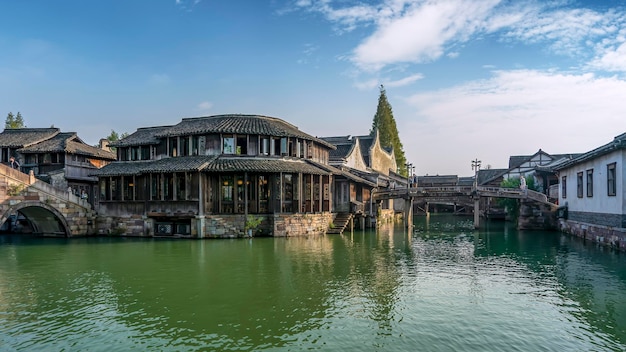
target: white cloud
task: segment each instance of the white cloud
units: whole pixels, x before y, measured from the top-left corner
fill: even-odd
[[[454,0],[437,2],[433,1],[410,7],[400,16],[383,19],[379,21],[379,25],[375,32],[358,46],[354,51],[353,61],[358,67],[369,70],[377,70],[387,65],[402,62],[422,63],[432,61],[439,58],[445,51],[445,45],[451,41],[464,41],[481,28],[483,22],[493,8],[498,4],[497,0],[474,1],[470,0]]]
[[[592,65],[602,68],[609,71],[621,71],[626,72],[626,43],[624,43],[615,50],[606,52],[602,57],[592,63]]]
[[[361,70],[377,71],[389,65],[405,63],[425,63],[434,61],[445,55],[453,59],[460,54],[455,45],[488,35],[495,35],[504,41],[514,41],[529,44],[547,44],[547,48],[555,53],[582,59],[581,65],[595,56],[594,65],[622,71],[619,61],[623,52],[616,49],[624,41],[618,31],[626,26],[626,13],[617,7],[602,12],[587,8],[573,8],[571,3],[566,1],[548,2],[506,2],[499,0],[385,0],[377,4],[346,6],[340,7],[346,2],[327,0],[300,0],[295,3],[295,8],[321,13],[332,23],[339,26],[341,31],[350,31],[360,26],[365,27],[370,26],[374,30],[352,51],[351,60]]]
[[[208,101],[204,101],[200,103],[197,106],[196,110],[204,111],[209,110],[213,107],[213,103],[212,103]]]
[[[540,148],[549,153],[570,153],[585,152],[610,141],[616,135],[625,132],[623,118],[626,114],[626,106],[622,102],[626,92],[626,82],[615,78],[598,78],[591,74],[574,75],[527,70],[495,72],[491,79],[472,82],[447,89],[414,95],[408,101],[414,112],[413,118],[403,119],[399,128],[408,159],[417,165],[422,173],[456,173],[460,165],[467,165],[467,175],[472,174],[468,163],[475,158],[482,160],[484,165],[490,164],[495,168],[506,168],[509,155],[532,154]],[[401,131],[412,131],[409,136]],[[438,150],[434,154],[428,150]],[[447,162],[442,165],[441,159]]]
[[[382,84],[386,87],[400,87],[409,85],[415,82],[424,78],[423,74],[415,74],[396,80],[375,78],[368,80],[360,82],[355,83],[354,86],[361,90],[370,90],[376,88]]]

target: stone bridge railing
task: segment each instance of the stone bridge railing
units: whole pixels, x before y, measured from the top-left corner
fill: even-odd
[[[41,213],[44,209],[55,216],[64,225],[66,236],[89,234],[92,230],[95,212],[91,209],[91,205],[85,200],[64,190],[58,189],[42,181],[36,179],[32,173],[26,174],[10,168],[5,165],[0,165],[0,186],[4,191],[0,193],[0,224],[4,223],[11,214],[20,211],[26,216],[30,214],[30,221],[40,221],[42,228],[49,228],[49,219]]]
[[[483,197],[505,198],[528,199],[542,203],[549,204],[546,194],[527,189],[480,186],[475,188],[471,186],[445,186],[443,187],[424,187],[400,188],[392,190],[376,191],[372,195],[375,200],[390,199],[398,199],[411,197],[418,198],[435,198],[439,199],[447,197],[451,199],[462,197],[469,197],[476,195]]]

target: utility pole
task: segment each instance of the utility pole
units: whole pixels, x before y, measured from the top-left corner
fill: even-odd
[[[479,210],[480,203],[480,199],[477,188],[478,186],[478,182],[477,175],[481,165],[481,161],[477,159],[471,161],[472,168],[475,172],[474,181],[474,185],[472,193],[474,198],[474,228],[479,228],[479,220],[480,208]]]

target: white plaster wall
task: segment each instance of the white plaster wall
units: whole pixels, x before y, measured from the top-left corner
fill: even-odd
[[[561,170],[559,174],[559,181],[561,184],[563,176],[567,176],[566,187],[567,198],[563,198],[562,189],[562,184],[559,185],[559,201],[561,205],[567,203],[570,211],[575,211],[614,214],[626,214],[626,205],[624,201],[626,197],[626,191],[625,187],[626,183],[626,166],[624,162],[626,159],[626,151],[622,150],[618,150],[610,153],[582,163],[574,165],[567,169]],[[607,196],[607,164],[616,163],[616,196]],[[586,171],[593,168],[593,197],[587,197]],[[577,173],[583,172],[583,198],[577,197]]]

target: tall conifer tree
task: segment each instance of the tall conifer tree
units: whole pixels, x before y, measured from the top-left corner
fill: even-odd
[[[391,105],[389,103],[386,96],[386,92],[383,85],[380,86],[380,93],[377,110],[373,120],[372,128],[370,133],[373,137],[378,129],[380,141],[382,147],[392,147],[395,157],[397,165],[400,170],[400,174],[407,176],[408,172],[406,165],[406,159],[393,114]]]
[[[23,118],[20,112],[17,113],[17,116],[14,116],[12,112],[9,112],[5,121],[5,129],[12,129],[23,128],[25,127]]]

